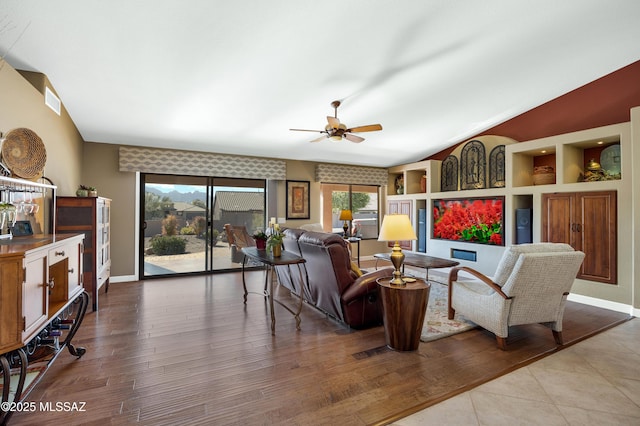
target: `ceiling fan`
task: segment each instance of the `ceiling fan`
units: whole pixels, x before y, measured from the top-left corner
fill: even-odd
[[[366,139],[351,133],[357,133],[382,130],[382,126],[379,124],[368,125],[349,128],[344,124],[340,122],[337,116],[337,108],[340,106],[341,102],[336,100],[331,103],[331,105],[334,109],[334,117],[327,116],[328,123],[323,130],[289,129],[292,131],[318,132],[324,135],[309,142],[318,142],[326,138],[328,138],[334,141],[339,141],[343,138],[355,143],[360,143]]]

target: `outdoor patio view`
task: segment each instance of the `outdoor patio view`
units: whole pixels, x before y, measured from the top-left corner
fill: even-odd
[[[224,225],[245,226],[250,233],[257,229],[264,228],[265,220],[265,203],[264,182],[238,179],[220,179],[200,177],[145,175],[143,184],[144,194],[142,213],[144,231],[141,252],[143,261],[144,277],[232,269],[242,267],[240,263],[234,262],[224,229]],[[216,185],[219,181],[226,186]]]

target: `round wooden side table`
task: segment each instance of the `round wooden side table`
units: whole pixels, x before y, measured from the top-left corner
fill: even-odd
[[[399,351],[414,351],[418,349],[426,311],[430,288],[430,284],[417,277],[415,282],[410,282],[403,286],[396,286],[388,284],[393,277],[386,277],[377,279],[383,304],[383,315],[386,343],[389,348]]]

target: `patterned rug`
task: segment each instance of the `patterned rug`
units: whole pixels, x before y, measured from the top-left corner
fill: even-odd
[[[27,368],[27,372],[22,392],[22,396],[26,395],[30,392],[31,388],[36,382],[36,381],[46,368],[46,363],[39,363],[35,365],[29,365]],[[19,373],[18,369],[12,369],[11,374],[9,396],[8,401],[11,402],[15,400],[15,394],[19,378]],[[4,385],[2,377],[0,377],[0,395],[2,392]]]
[[[455,317],[452,321],[447,318],[448,310],[448,286],[432,280],[430,280],[431,287],[429,295],[427,310],[421,336],[421,341],[428,342],[473,329],[477,325],[456,313]]]

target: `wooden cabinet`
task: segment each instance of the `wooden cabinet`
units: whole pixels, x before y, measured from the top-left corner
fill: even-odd
[[[578,274],[578,278],[612,284],[617,283],[617,195],[616,191],[594,191],[587,192],[547,193],[542,195],[542,241],[567,243],[576,249],[584,252],[586,256],[582,266]]]
[[[404,214],[409,216],[410,222],[412,219],[412,200],[389,200],[387,204],[387,214]],[[402,249],[408,250],[412,250],[412,241],[400,241],[399,244]],[[394,242],[389,242],[388,246],[393,248]]]
[[[5,391],[1,394],[0,424],[6,425],[13,411],[11,403],[18,403],[22,401],[27,383],[37,382],[47,368],[30,370],[29,364],[33,362],[50,364],[62,348],[67,347],[72,355],[80,357],[87,351],[83,348],[73,346],[72,340],[83,320],[89,299],[79,282],[82,272],[80,260],[83,244],[83,235],[42,235],[15,238],[0,245],[0,370]],[[35,373],[27,381],[27,372]]]
[[[57,234],[76,233],[81,233],[85,235],[85,242],[83,262],[84,278],[83,276],[84,287],[91,296],[94,311],[98,310],[98,294],[100,289],[104,284],[107,291],[110,275],[111,258],[110,253],[110,210],[111,200],[103,197],[57,197],[56,204],[57,208],[55,229]]]
[[[5,353],[24,346],[37,335],[44,325],[66,305],[82,291],[82,287],[77,280],[81,271],[81,266],[78,260],[82,249],[82,235],[70,235],[59,238],[51,236],[38,236],[21,240],[15,239],[10,243],[0,247],[0,353]]]

